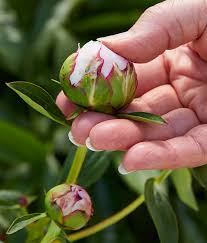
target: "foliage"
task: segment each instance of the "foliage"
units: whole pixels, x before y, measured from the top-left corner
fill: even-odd
[[[1,75],[0,102],[0,226],[0,240],[10,243],[17,242],[24,242],[29,243],[40,242],[51,225],[49,219],[43,215],[34,215],[41,220],[36,222],[35,218],[26,218],[21,225],[31,223],[24,229],[12,235],[5,234],[12,221],[17,217],[25,218],[24,214],[44,211],[43,204],[45,192],[52,187],[65,180],[75,153],[75,147],[67,140],[68,126],[62,126],[54,122],[65,123],[63,116],[55,105],[55,98],[60,90],[59,84],[50,80],[53,78],[58,80],[58,73],[61,65],[65,58],[77,48],[77,43],[83,43],[91,39],[125,30],[131,26],[146,8],[158,2],[154,0],[120,0],[118,5],[116,1],[108,0],[32,0],[28,1],[18,0],[0,0],[0,71]],[[179,230],[179,242],[183,243],[198,242],[207,242],[207,225],[206,221],[207,209],[206,203],[207,197],[206,190],[206,166],[191,170],[185,169],[174,171],[170,179],[158,187],[151,177],[157,177],[160,171],[142,171],[125,176],[120,176],[116,171],[122,155],[118,153],[101,152],[97,153],[89,152],[78,180],[79,184],[88,188],[94,202],[95,212],[89,226],[97,223],[126,206],[139,195],[144,192],[148,211],[145,206],[139,208],[126,218],[118,223],[90,237],[80,240],[83,243],[104,242],[119,243],[159,242],[159,238],[165,243],[170,238],[172,242],[176,242],[177,236],[177,225]],[[24,100],[53,121],[39,114],[27,105],[13,92],[4,83],[17,80],[24,80],[32,83],[24,82],[25,87],[24,92],[17,82],[9,84]],[[63,232],[52,242],[65,242]],[[42,93],[43,100],[39,100],[35,95],[34,89]],[[199,213],[192,210],[199,208]]]

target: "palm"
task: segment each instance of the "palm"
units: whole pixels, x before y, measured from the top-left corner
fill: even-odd
[[[171,157],[172,165],[160,163],[155,166],[150,164],[143,166],[146,170],[154,167],[159,168],[172,168],[190,166],[198,166],[206,163],[205,152],[205,138],[207,134],[207,127],[205,124],[207,120],[207,71],[207,63],[199,57],[197,53],[192,50],[189,45],[185,45],[173,50],[167,51],[156,59],[146,64],[135,64],[138,76],[140,80],[140,84],[137,91],[137,98],[129,105],[128,110],[133,111],[137,110],[146,111],[162,115],[167,120],[168,124],[164,126],[155,127],[155,125],[138,124],[141,129],[142,138],[135,142],[158,140],[158,141],[146,144],[153,150],[154,143],[159,143],[161,148],[167,146],[166,161]],[[176,155],[173,141],[176,141],[176,137],[183,138],[180,149],[183,149],[182,156],[188,155],[190,150],[194,145],[194,157],[187,157],[185,162],[182,164],[179,163],[179,155]],[[156,153],[152,153],[153,160],[159,160],[160,156],[158,150],[156,158]],[[132,163],[131,171],[134,169],[134,164]],[[138,154],[138,151],[134,151],[134,154]],[[136,144],[133,149],[136,150]],[[144,157],[144,152],[141,153]]]

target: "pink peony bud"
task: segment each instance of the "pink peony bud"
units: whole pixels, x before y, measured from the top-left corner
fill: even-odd
[[[87,43],[75,53],[68,57],[61,68],[60,75],[60,79],[64,92],[69,98],[72,101],[76,104],[89,109],[92,110],[108,113],[113,113],[130,103],[134,98],[137,85],[137,79],[133,64],[124,58],[111,51],[101,43],[97,41],[91,41]]]
[[[93,212],[91,199],[86,191],[81,187],[77,185],[71,184],[69,185],[65,184],[61,184],[51,189],[47,194],[45,200],[46,211],[51,218],[52,219],[64,227],[71,230],[76,230],[81,228],[86,225],[86,224],[91,217]]]

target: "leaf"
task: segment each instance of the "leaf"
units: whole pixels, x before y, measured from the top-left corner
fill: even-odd
[[[45,217],[27,226],[27,238],[26,243],[31,243],[40,242],[41,240],[44,236],[50,222],[50,219],[47,217]]]
[[[194,195],[192,187],[192,176],[188,169],[186,168],[182,169],[174,170],[171,176],[176,189],[178,195],[181,201],[187,205],[195,210],[198,210],[198,207],[195,196]]]
[[[11,190],[0,190],[0,206],[3,202],[4,203],[8,205],[9,202],[10,204],[10,205],[14,203],[17,203],[20,197],[24,195],[23,194],[17,191]]]
[[[23,34],[21,30],[17,25],[16,13],[10,7],[7,0],[1,0],[0,3],[1,16],[0,27],[1,34],[0,37],[0,55],[1,63],[0,61],[1,71],[2,74],[2,67],[7,71],[9,71],[14,74],[18,74],[20,70],[20,66],[22,62],[23,52]]]
[[[17,205],[9,205],[11,206],[7,205],[0,205],[0,210],[13,210],[20,209],[20,205],[16,204]]]
[[[2,162],[6,162],[7,164],[26,163],[30,163],[36,166],[44,161],[46,156],[47,150],[47,148],[45,144],[44,144],[40,141],[28,131],[11,124],[3,121],[0,121],[0,161]]]
[[[149,212],[153,220],[159,235],[160,241],[162,243],[178,243],[178,227],[176,217],[172,208],[165,194],[160,191],[159,189],[159,185],[157,184],[156,183],[154,178],[150,179],[146,182],[145,191],[145,199],[147,206]]]
[[[125,17],[123,20],[123,13],[119,12],[113,12],[109,11],[101,13],[96,13],[89,15],[90,16],[80,18],[80,20],[71,21],[70,30],[79,35],[86,37],[88,37],[92,35],[98,36],[98,33],[103,33],[107,32],[112,31],[115,29],[124,29],[122,30],[129,28],[140,16],[142,12],[136,8],[136,10],[134,9],[125,13]]]
[[[163,124],[167,122],[160,116],[154,114],[143,112],[133,112],[129,113],[122,113],[115,115],[120,118],[125,118],[131,120],[150,123]]]
[[[207,188],[207,165],[203,165],[205,166],[202,166],[192,169],[192,173],[193,175],[200,184],[202,186],[205,188]]]
[[[30,214],[22,216],[14,220],[13,222],[7,231],[7,234],[12,234],[24,228],[30,224],[42,218],[46,217],[46,213],[32,213],[34,214]]]
[[[18,191],[12,190],[0,190],[0,209],[7,208],[11,209],[14,208],[21,208],[19,207],[23,204],[21,203],[25,203],[25,207],[26,206],[32,202],[37,198],[33,196],[28,196]]]
[[[49,154],[46,159],[46,168],[44,172],[44,178],[43,176],[44,182],[43,180],[44,188],[46,191],[53,187],[56,184],[60,169],[59,161],[56,158],[53,154]]]
[[[55,103],[55,102],[48,92],[39,86],[36,85],[32,83],[22,81],[19,81],[15,82],[7,83],[8,87],[9,87],[13,90],[28,104],[34,109],[49,118],[63,125],[68,125],[68,124],[65,119],[64,116]]]
[[[203,221],[196,219],[190,210],[178,201],[176,202],[176,206],[175,208],[178,219],[179,225],[179,232],[180,230],[179,237],[179,242],[182,243],[207,243],[206,227],[203,227],[206,222],[206,212],[200,212],[200,210],[198,211],[204,215],[204,221]],[[199,213],[196,213],[196,217],[197,215]]]
[[[112,160],[111,157],[112,152],[102,152],[96,153],[90,152],[92,153],[88,153],[88,155],[86,158],[84,165],[78,178],[78,184],[79,184],[85,187],[89,187],[100,179],[106,171],[110,164]]]

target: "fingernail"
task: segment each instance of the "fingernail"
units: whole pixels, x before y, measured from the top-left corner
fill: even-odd
[[[118,168],[118,172],[122,175],[126,175],[134,172],[136,171],[128,171],[124,168],[123,164],[120,164]]]
[[[98,41],[108,41],[119,40],[128,38],[130,34],[127,30],[126,32],[124,32],[117,34],[104,37],[97,38]]]
[[[86,147],[90,150],[95,152],[104,151],[102,150],[95,149],[91,144],[89,136],[86,140]]]
[[[72,143],[77,146],[80,147],[84,147],[85,145],[80,144],[75,141],[71,131],[68,133],[68,137],[71,142]]]

